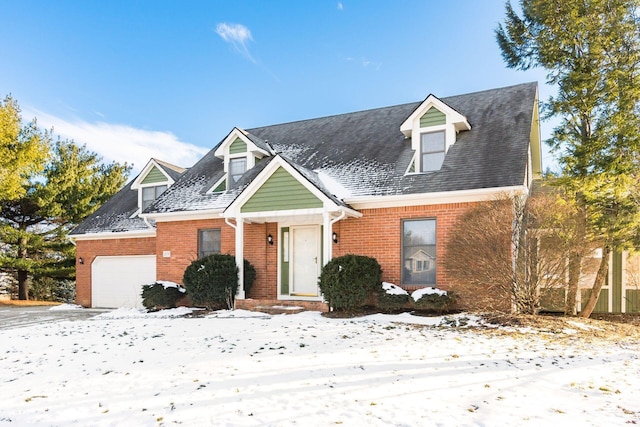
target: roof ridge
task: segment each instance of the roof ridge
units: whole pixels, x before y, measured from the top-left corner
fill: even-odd
[[[181,173],[186,171],[187,169],[180,166],[175,165],[159,159],[157,158],[153,158],[152,156],[152,160],[164,167],[166,167],[175,171],[176,172]]]
[[[405,107],[414,104],[420,105],[426,98],[421,100],[408,102],[388,106],[369,108],[367,109],[329,115],[278,123],[262,126],[258,126],[244,130],[248,132],[255,130],[262,130],[274,127],[285,125],[308,122],[313,121],[351,115],[355,114],[368,113],[375,111],[387,109]],[[534,85],[538,85],[537,81],[532,81],[528,82],[522,83],[496,88],[488,89],[472,92],[464,93],[442,97],[434,94],[433,92],[429,92],[428,96],[432,95],[441,101],[445,103],[447,99],[480,94],[484,93],[510,89],[521,86]]]

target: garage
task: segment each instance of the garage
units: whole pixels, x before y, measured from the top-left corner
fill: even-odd
[[[144,255],[142,256],[99,256],[95,258],[92,264],[91,278],[92,288],[91,292],[92,302],[92,307],[109,308],[127,307],[132,308],[142,308],[141,290],[143,285],[153,283],[156,278],[156,255]]]

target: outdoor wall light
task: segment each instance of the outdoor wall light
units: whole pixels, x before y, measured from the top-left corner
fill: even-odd
[[[332,238],[333,242],[337,244],[338,242],[338,236],[336,232],[333,232],[332,234]]]
[[[273,242],[273,237],[270,233],[267,237],[267,241],[269,245],[273,245],[274,241]]]
[[[82,257],[79,257],[78,259],[78,263],[80,264],[84,264],[84,261]]]

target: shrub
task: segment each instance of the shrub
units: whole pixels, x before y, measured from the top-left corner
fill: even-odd
[[[189,294],[191,302],[195,305],[199,306],[212,310],[225,308],[229,309],[233,308],[233,302],[238,289],[238,269],[236,265],[235,257],[225,254],[213,254],[192,262],[185,271],[183,278],[183,282]]]
[[[185,289],[174,283],[170,282],[156,282],[151,284],[142,286],[142,303],[145,308],[149,310],[160,310],[170,308],[175,308],[177,301],[185,295]]]
[[[248,295],[251,289],[256,277],[256,271],[252,264],[248,260],[244,259],[243,271],[244,285],[245,295]]]
[[[383,282],[377,290],[377,307],[384,312],[393,312],[401,310],[406,307],[410,300],[410,296],[406,291],[399,287],[390,283]]]
[[[323,267],[319,281],[319,286],[331,309],[339,311],[346,311],[364,307],[368,299],[380,284],[382,273],[379,263],[374,258],[350,254],[332,259]]]
[[[75,282],[70,280],[51,278],[53,277],[36,277],[31,282],[29,292],[31,299],[45,301],[52,301],[69,303],[75,301]]]
[[[413,295],[415,301],[414,305],[417,309],[427,311],[433,311],[438,313],[442,313],[450,311],[457,301],[457,295],[452,292],[447,292],[433,288],[425,288],[425,290],[416,291]],[[417,295],[416,292],[420,292]]]

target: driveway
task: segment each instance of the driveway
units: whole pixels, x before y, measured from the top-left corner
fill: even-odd
[[[4,305],[0,305],[0,330],[13,329],[43,323],[51,323],[65,321],[85,320],[109,310],[101,309],[82,309],[60,310],[50,310],[52,306],[30,306],[24,307]]]

